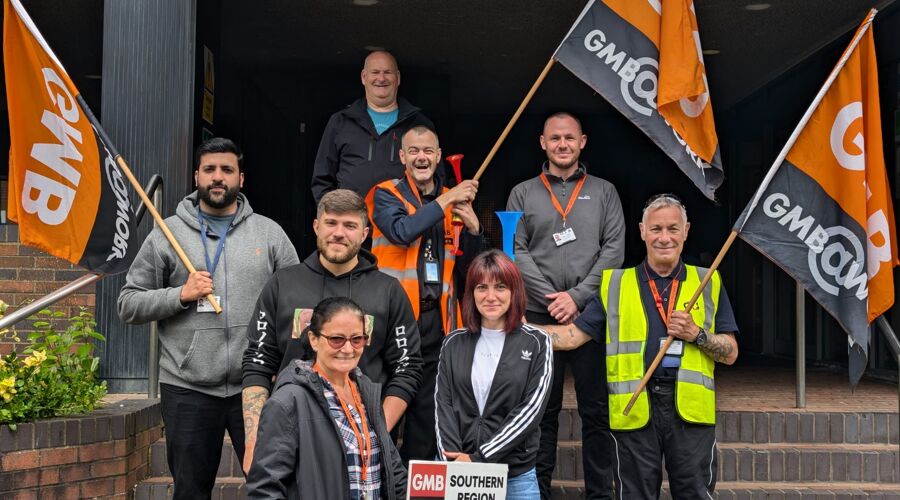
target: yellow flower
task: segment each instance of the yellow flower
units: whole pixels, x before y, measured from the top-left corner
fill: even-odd
[[[15,388],[15,376],[11,376],[4,379],[0,380],[0,397],[2,397],[5,402],[9,402],[12,399],[13,395],[17,392]]]
[[[32,355],[28,357],[24,360],[24,366],[29,367],[33,367],[40,366],[47,358],[46,352],[38,350],[32,353]]]

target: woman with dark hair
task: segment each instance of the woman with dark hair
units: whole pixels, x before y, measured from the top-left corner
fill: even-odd
[[[307,333],[315,361],[294,360],[279,374],[272,397],[268,399],[262,411],[254,460],[247,480],[248,498],[285,499],[348,499],[352,500],[403,499],[406,492],[406,472],[386,427],[380,399],[381,389],[356,367],[368,342],[365,314],[356,303],[344,296],[323,299],[313,311]]]
[[[445,338],[440,354],[435,396],[436,404],[436,426],[438,450],[445,460],[501,463],[508,465],[507,499],[528,500],[540,498],[535,472],[535,461],[539,438],[539,424],[546,405],[552,374],[553,349],[546,333],[522,322],[526,304],[526,295],[522,277],[514,263],[499,250],[489,250],[476,257],[469,267],[462,307],[465,328],[453,332]]]

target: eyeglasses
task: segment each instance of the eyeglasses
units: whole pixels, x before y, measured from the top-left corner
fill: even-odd
[[[658,200],[662,199],[666,199],[670,200],[678,205],[683,207],[684,205],[679,197],[672,193],[662,193],[651,196],[648,200],[645,205],[645,209],[651,205]]]
[[[367,335],[357,335],[349,338],[341,335],[328,336],[316,334],[318,335],[316,336],[325,338],[331,348],[336,349],[341,349],[349,341],[351,345],[355,350],[363,347],[368,344],[369,336]]]

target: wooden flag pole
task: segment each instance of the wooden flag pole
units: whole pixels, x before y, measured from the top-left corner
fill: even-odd
[[[540,85],[546,77],[556,60],[552,56],[536,80],[512,117],[496,142],[472,179],[477,181],[482,175],[515,124]]]
[[[710,280],[714,272],[719,266],[725,255],[730,248],[738,234],[738,231],[732,230],[717,256],[695,292],[685,307],[685,311],[690,311],[693,307],[704,289]],[[666,352],[673,341],[674,337],[669,335],[657,354],[623,411],[623,415],[627,416],[641,393],[644,389],[655,370],[660,363]]]
[[[175,238],[152,202],[149,198],[123,158],[118,152],[82,96],[78,93],[76,100],[95,129],[121,169],[156,222],[189,272],[194,273],[196,269],[190,261],[180,245]],[[221,307],[213,294],[208,294],[206,298],[217,314],[222,312]]]
[[[117,154],[115,160],[137,193],[182,262],[190,273],[196,272],[196,268],[192,264],[182,248],[173,235],[154,205],[144,191],[143,188],[133,174],[122,156]],[[217,314],[222,312],[220,305],[213,294],[208,294],[206,298]]]

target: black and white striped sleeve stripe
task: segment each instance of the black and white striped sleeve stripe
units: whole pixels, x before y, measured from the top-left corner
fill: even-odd
[[[490,458],[525,432],[540,416],[544,401],[548,395],[552,379],[552,370],[553,352],[549,336],[545,333],[528,325],[521,325],[523,334],[531,336],[539,345],[543,343],[543,358],[537,361],[541,363],[540,373],[537,382],[537,387],[528,396],[527,404],[518,408],[519,412],[515,417],[505,423],[491,439],[480,447],[481,454],[486,458]]]

